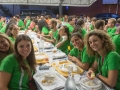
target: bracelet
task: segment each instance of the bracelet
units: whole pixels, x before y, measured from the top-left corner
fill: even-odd
[[[95,76],[98,77],[98,75],[101,75],[101,73],[99,73]]]

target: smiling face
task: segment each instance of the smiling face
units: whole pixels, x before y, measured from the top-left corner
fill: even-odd
[[[99,53],[103,48],[103,41],[97,36],[93,35],[89,37],[89,44],[91,48],[95,51]]]
[[[74,47],[78,49],[83,48],[84,44],[82,39],[81,39],[77,36],[76,35],[72,37],[71,40],[71,41],[74,46]]]
[[[18,51],[18,53],[24,58],[22,59],[26,59],[29,54],[30,54],[32,46],[31,45],[30,41],[22,40],[18,43],[17,47]]]
[[[9,49],[10,45],[7,39],[4,38],[0,36],[0,51],[5,52],[7,52]]]

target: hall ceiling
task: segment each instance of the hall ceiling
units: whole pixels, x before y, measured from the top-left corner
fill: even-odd
[[[0,4],[22,4],[26,5],[24,4],[29,5],[44,5],[55,6],[59,6],[60,2],[62,1],[62,3],[61,5],[64,6],[89,6],[95,2],[97,0],[61,0],[61,1],[59,0],[0,0]]]

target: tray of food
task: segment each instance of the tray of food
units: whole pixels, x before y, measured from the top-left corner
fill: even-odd
[[[59,65],[56,65],[54,62],[52,65],[56,70],[57,71],[62,75],[66,77],[68,77],[68,67],[71,66],[73,67],[73,74],[72,72],[73,76],[75,74],[83,74],[84,70],[79,67],[70,61],[68,60],[64,60],[66,61],[61,61],[60,60]]]
[[[49,60],[47,55],[45,53],[41,53],[37,52],[35,53],[36,63],[39,64],[43,64],[48,63]]]
[[[43,90],[54,90],[63,89],[65,85],[66,78],[61,75],[57,72],[54,73],[54,74],[49,71],[48,72],[44,72],[37,74],[36,73],[33,77],[36,82],[42,89]]]

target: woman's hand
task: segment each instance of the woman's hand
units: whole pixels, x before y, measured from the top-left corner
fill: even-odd
[[[94,79],[95,76],[94,72],[93,71],[89,69],[89,70],[86,74],[89,79]],[[94,76],[92,75],[93,73],[94,75]]]
[[[73,56],[69,57],[69,58],[71,61],[76,63],[77,58]]]

